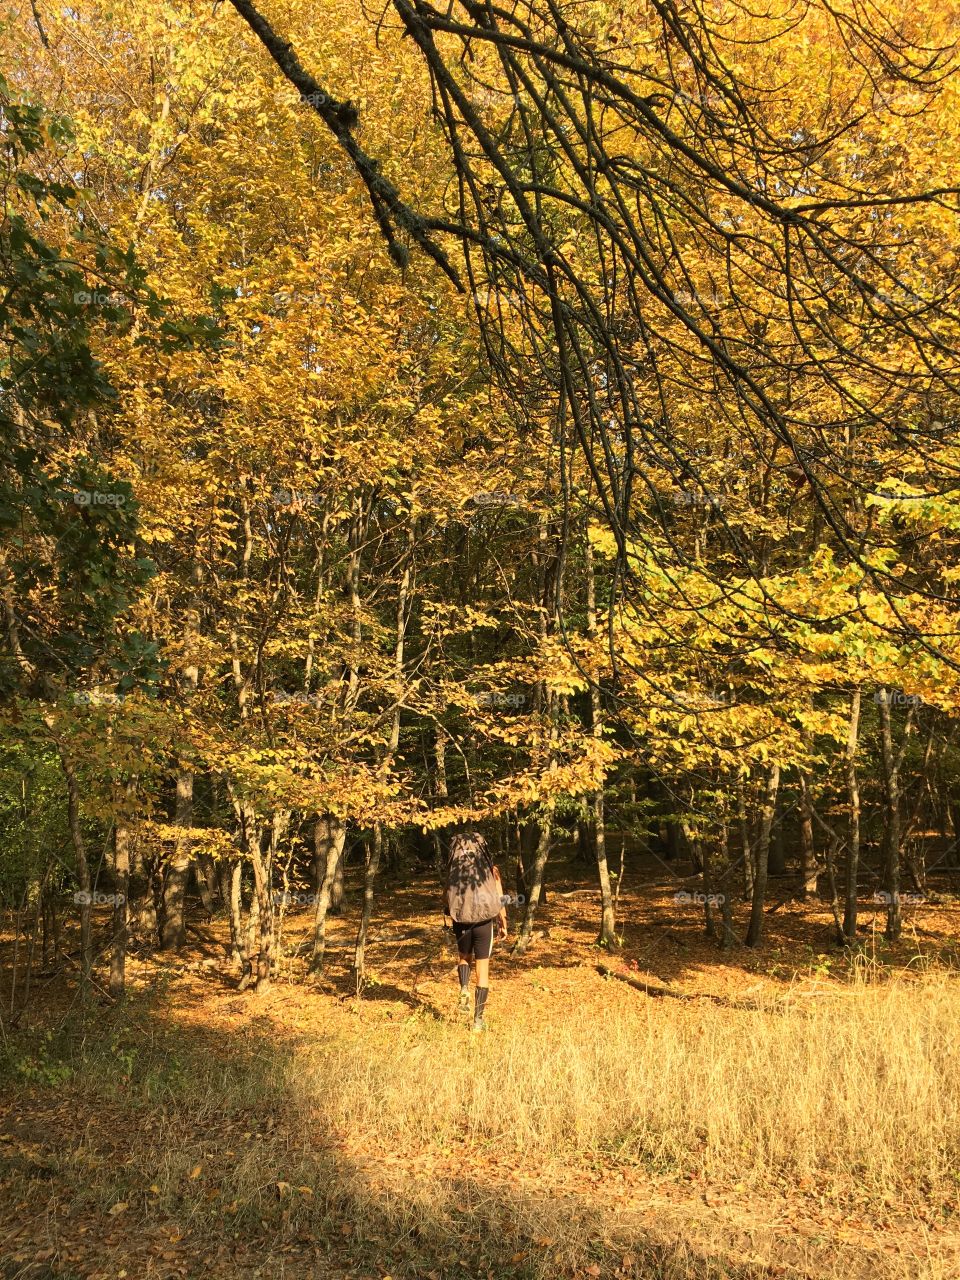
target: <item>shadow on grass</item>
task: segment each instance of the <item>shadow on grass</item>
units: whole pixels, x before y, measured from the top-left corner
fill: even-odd
[[[204,1277],[264,1276],[412,1280],[557,1280],[568,1275],[655,1280],[754,1280],[773,1274],[798,1276],[817,1273],[746,1262],[695,1243],[693,1235],[640,1220],[587,1193],[532,1192],[493,1177],[474,1154],[447,1176],[430,1170],[430,1151],[417,1152],[410,1171],[374,1142],[360,1155],[290,1088],[295,1059],[318,1037],[273,1038],[248,1022],[233,1032],[177,1022],[177,1008],[141,998],[49,1037],[7,1041],[0,1104],[0,1258],[6,1280],[109,1276]]]

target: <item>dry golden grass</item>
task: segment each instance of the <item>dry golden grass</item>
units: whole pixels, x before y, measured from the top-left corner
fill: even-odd
[[[48,1045],[37,1061],[32,1097],[15,1103],[30,1136],[52,1130],[42,1186],[56,1185],[59,1219],[45,1237],[64,1267],[36,1275],[101,1275],[69,1228],[73,1217],[102,1224],[97,1255],[136,1248],[177,1254],[191,1273],[245,1275],[282,1254],[285,1275],[464,1278],[487,1274],[541,1280],[564,1276],[657,1277],[663,1280],[754,1280],[770,1275],[836,1280],[947,1280],[957,1272],[957,1241],[936,1219],[956,1206],[960,1102],[960,1017],[953,978],[932,973],[917,979],[834,986],[811,998],[795,987],[752,1011],[705,1002],[654,1001],[616,983],[603,1018],[592,1008],[557,1013],[529,1029],[504,1015],[495,1034],[471,1036],[463,1024],[422,1011],[394,1021],[314,993],[291,998],[314,1002],[315,1031],[279,1037],[264,1025],[285,1005],[251,997],[244,1018],[221,1024],[200,1000],[185,1021],[176,1001],[135,1004],[103,1040]],[[37,1202],[28,1164],[7,1183],[10,1206]],[[70,1066],[69,1080],[43,1089],[60,1062]],[[860,1230],[843,1234],[855,1208]]]
[[[960,1271],[960,1238],[955,1231],[960,1163],[960,1016],[955,975],[935,968],[891,978],[878,964],[857,967],[851,981],[754,982],[755,1008],[743,1008],[742,988],[729,1001],[655,999],[598,976],[593,962],[559,968],[501,966],[495,978],[488,1035],[474,1036],[447,1011],[456,994],[448,956],[423,981],[383,966],[383,987],[359,1003],[294,985],[240,998],[215,977],[144,964],[128,1005],[19,1048],[8,1105],[0,1109],[0,1186],[0,1231],[14,1229],[18,1277],[146,1275],[158,1257],[211,1280],[268,1274],[336,1280],[422,1280],[607,1278],[643,1280],[952,1280]],[[57,1267],[32,1271],[29,1259],[51,1255]],[[53,1193],[54,1213],[35,1211]]]
[[[697,1172],[708,1178],[756,1182],[782,1176],[817,1179],[836,1194],[865,1189],[873,1195],[953,1185],[960,1165],[960,1002],[955,978],[931,975],[918,980],[855,984],[810,998],[787,996],[753,1012],[702,1002],[677,1007],[640,997],[629,1007],[619,1003],[598,1020],[594,1009],[559,1017],[531,1034],[518,1022],[506,1022],[495,1035],[467,1038],[461,1025],[415,1018],[389,1028],[320,1040],[295,1054],[286,1088],[336,1132],[375,1135],[378,1141],[406,1149],[467,1139],[557,1162],[599,1152],[641,1160],[654,1168]]]

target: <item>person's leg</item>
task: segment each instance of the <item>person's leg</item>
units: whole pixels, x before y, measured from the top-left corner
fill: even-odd
[[[470,1007],[469,982],[470,978],[470,956],[464,956],[461,952],[458,967],[458,978],[460,989],[458,1003],[458,1009],[460,1013],[469,1013]]]
[[[493,943],[494,921],[490,920],[474,927],[474,952],[476,960],[477,984],[475,992],[474,1019],[474,1031],[482,1030],[484,1025],[483,1018],[489,987],[489,966]]]
[[[469,986],[470,964],[473,943],[472,930],[470,926],[454,922],[453,928],[457,940],[459,961],[457,971],[460,990],[458,1004],[459,1011],[463,1013],[469,1013]]]

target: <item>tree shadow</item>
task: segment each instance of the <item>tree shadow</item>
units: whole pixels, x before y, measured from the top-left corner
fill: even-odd
[[[35,1082],[18,1097],[0,1093],[0,1200],[0,1249],[10,1280],[116,1275],[118,1268],[143,1276],[251,1276],[258,1274],[364,1280],[472,1280],[493,1275],[506,1280],[552,1280],[575,1275],[611,1280],[759,1280],[760,1276],[807,1277],[830,1275],[781,1240],[776,1247],[777,1266],[747,1257],[749,1220],[738,1239],[721,1240],[662,1208],[626,1210],[601,1193],[516,1185],[486,1168],[482,1155],[469,1153],[445,1176],[416,1176],[429,1168],[430,1150],[415,1152],[412,1172],[399,1163],[393,1176],[382,1173],[394,1153],[375,1135],[363,1155],[355,1151],[354,1134],[336,1127],[289,1090],[298,1058],[318,1037],[294,1034],[280,1039],[248,1024],[234,1031],[181,1021],[176,1010],[136,999],[104,1021],[113,1049],[92,1049],[84,1066],[75,1045],[64,1052],[77,1068],[72,1079],[56,1087]],[[865,1269],[847,1268],[852,1280],[878,1261],[865,1257]],[[1,1154],[24,1147],[31,1154],[5,1160]],[[884,1279],[895,1274],[881,1268],[868,1273]]]

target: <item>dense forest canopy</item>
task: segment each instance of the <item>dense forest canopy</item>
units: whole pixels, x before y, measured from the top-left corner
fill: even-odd
[[[485,821],[527,899],[519,947],[530,939],[552,843],[575,826],[597,864],[603,944],[617,943],[608,834],[639,841],[668,863],[685,847],[710,898],[722,885],[728,943],[733,890],[751,907],[747,941],[760,942],[770,859],[832,902],[837,940],[854,943],[864,883],[884,893],[890,937],[902,928],[901,887],[925,893],[928,870],[957,867],[960,680],[958,438],[958,94],[955,5],[799,3],[565,2],[347,5],[118,3],[20,9],[3,22],[2,487],[1,802],[8,834],[2,893],[44,920],[79,889],[85,973],[92,966],[91,897],[101,883],[114,898],[112,989],[120,991],[129,939],[181,946],[189,885],[229,910],[235,960],[262,985],[276,960],[281,890],[306,883],[315,895],[314,968],[323,964],[326,914],[339,895],[345,858],[361,859],[364,883],[357,974],[384,860],[434,876],[444,827],[460,819]]]

